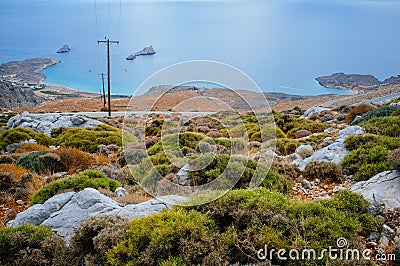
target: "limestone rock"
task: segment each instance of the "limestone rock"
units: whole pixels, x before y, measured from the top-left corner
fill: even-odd
[[[119,187],[115,190],[114,195],[118,197],[122,196],[126,196],[129,195],[129,194],[126,189],[122,188],[123,187]]]
[[[78,192],[68,192],[57,195],[49,199],[43,204],[36,204],[16,216],[15,220],[9,222],[8,226],[14,227],[23,224],[44,225],[49,226],[59,235],[68,241],[73,234],[75,229],[79,227],[81,223],[89,217],[106,214],[111,215],[118,215],[130,219],[156,213],[175,204],[185,201],[185,197],[173,195],[160,197],[138,204],[132,204],[122,207],[116,202],[110,198],[102,194],[98,190],[91,188],[86,188],[82,191]]]
[[[341,162],[348,152],[345,148],[344,142],[345,138],[351,135],[359,135],[365,133],[364,129],[358,126],[349,126],[339,132],[337,139],[331,144],[321,149],[316,151],[313,155],[303,160],[296,160],[291,163],[295,164],[303,171],[308,163],[315,161],[321,162],[322,161],[332,162],[338,164]]]
[[[373,204],[381,204],[392,209],[400,208],[400,171],[386,171],[376,175],[367,181],[363,181],[355,183],[354,185],[350,187],[350,190],[363,196],[367,200]]]
[[[80,115],[73,115],[51,114],[30,114],[27,112],[11,117],[7,123],[7,127],[11,129],[11,128],[20,127],[27,128],[41,132],[46,134],[50,136],[52,129],[61,127],[68,128],[76,127],[83,128],[94,127],[103,123],[96,120],[88,118],[84,116]]]
[[[317,106],[319,107],[312,107],[304,112],[304,114],[300,117],[305,118],[309,118],[318,116],[321,112],[325,111],[329,111],[331,109],[327,108],[321,107]]]

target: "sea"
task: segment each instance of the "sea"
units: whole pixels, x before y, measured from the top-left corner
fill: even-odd
[[[195,0],[0,0],[0,63],[38,57],[57,58],[62,62],[43,71],[47,78],[45,83],[59,85],[89,92],[100,92],[102,84],[100,73],[107,73],[106,44],[97,42],[106,38],[120,43],[110,45],[112,94],[133,95],[138,87],[153,74],[173,64],[193,60],[211,60],[230,65],[240,70],[254,80],[263,91],[278,92],[301,95],[338,94],[350,94],[347,90],[323,88],[315,81],[316,77],[341,72],[348,73],[371,74],[382,80],[390,76],[400,74],[400,1],[392,0]],[[156,55],[142,56],[132,61],[125,60],[126,56],[150,45],[156,50]],[[70,53],[59,54],[55,52],[65,44],[70,45]]]

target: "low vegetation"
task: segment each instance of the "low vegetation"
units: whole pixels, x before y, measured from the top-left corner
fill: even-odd
[[[89,187],[92,188],[98,189],[100,188],[112,191],[121,186],[118,181],[114,180],[108,179],[105,174],[95,170],[87,170],[79,174],[69,177],[65,179],[54,181],[46,185],[41,188],[32,196],[31,201],[31,205],[38,204],[42,204],[48,199],[57,194],[67,191],[79,191]]]
[[[303,177],[310,180],[313,180],[317,178],[323,181],[335,182],[342,181],[344,180],[344,176],[342,172],[342,167],[332,162],[314,162],[308,163],[303,172]]]
[[[5,148],[9,145],[14,143],[18,143],[32,139],[33,139],[39,144],[46,146],[55,145],[56,141],[50,137],[42,133],[38,133],[28,129],[22,128],[15,128],[7,130],[6,130],[0,133],[0,150],[5,150]]]

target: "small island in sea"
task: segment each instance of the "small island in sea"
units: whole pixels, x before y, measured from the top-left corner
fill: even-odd
[[[57,50],[57,53],[66,53],[70,51],[71,50],[69,46],[68,45],[64,45],[63,47]]]
[[[151,46],[147,47],[146,47],[139,51],[133,54],[131,54],[125,59],[128,60],[134,60],[137,56],[148,55],[152,55],[156,53],[153,47]]]

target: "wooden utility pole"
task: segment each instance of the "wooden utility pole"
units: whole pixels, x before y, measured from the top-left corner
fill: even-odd
[[[98,45],[100,43],[106,43],[107,45],[107,68],[108,86],[108,114],[111,118],[111,103],[110,99],[111,91],[111,83],[110,76],[111,78],[110,71],[110,45],[114,43],[119,45],[119,41],[110,41],[109,39],[105,38],[106,39],[102,41],[98,41]]]
[[[104,102],[104,108],[106,105],[106,97],[105,92],[104,81],[104,77],[105,73],[100,73],[97,75],[101,75],[102,83],[103,98]]]

